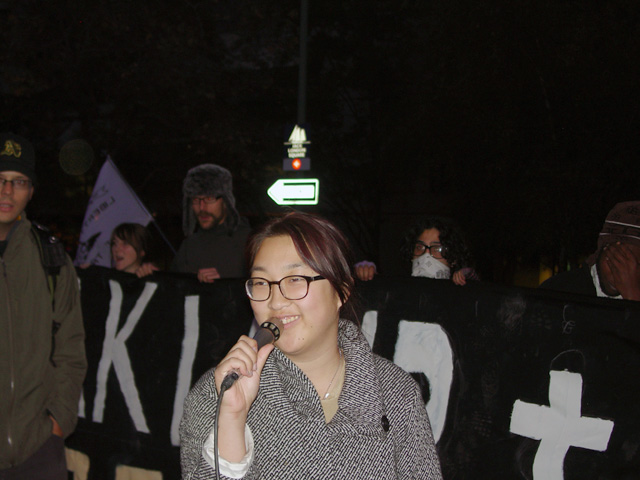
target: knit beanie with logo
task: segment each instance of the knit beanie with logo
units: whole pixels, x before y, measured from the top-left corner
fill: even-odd
[[[24,138],[13,133],[0,133],[0,172],[5,171],[15,171],[24,174],[35,183],[36,179],[35,168],[35,154],[34,149],[30,142]]]

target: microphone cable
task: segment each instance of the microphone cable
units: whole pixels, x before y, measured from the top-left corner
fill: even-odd
[[[239,377],[238,373],[234,372],[230,372],[223,380],[218,398],[216,411],[214,417],[214,459],[215,463],[216,479],[220,480],[219,458],[218,447],[218,424],[219,414],[224,393],[228,390]]]
[[[231,387],[240,376],[237,371],[231,371],[226,375],[221,384],[220,391],[218,398],[216,411],[214,417],[214,458],[216,475],[216,479],[220,480],[219,458],[218,447],[218,426],[219,414],[224,393]],[[253,337],[258,343],[258,350],[267,344],[273,344],[280,338],[280,329],[284,325],[275,318],[273,322],[267,321],[261,324],[260,327]]]

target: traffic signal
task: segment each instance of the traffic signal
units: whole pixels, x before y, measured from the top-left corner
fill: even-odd
[[[310,170],[310,158],[284,158],[283,161],[283,171],[305,171]]]

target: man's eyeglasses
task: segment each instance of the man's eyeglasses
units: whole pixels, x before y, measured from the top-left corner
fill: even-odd
[[[443,254],[447,251],[445,247],[438,243],[434,243],[431,245],[427,245],[422,242],[418,241],[415,245],[413,251],[413,256],[418,257],[424,254],[428,248],[430,254],[436,259],[440,259],[444,258]]]
[[[13,189],[18,190],[25,190],[29,188],[31,184],[31,180],[27,179],[21,179],[21,178],[10,180],[4,178],[0,178],[0,189],[4,188],[5,184],[10,183]]]
[[[320,275],[313,277],[298,275],[287,276],[278,281],[269,281],[263,278],[250,278],[245,283],[246,292],[250,299],[254,301],[265,301],[270,298],[273,284],[278,286],[283,297],[289,300],[299,300],[307,296],[309,289],[309,284],[314,281],[326,279]]]
[[[198,205],[202,202],[203,202],[208,205],[211,204],[215,203],[218,199],[220,197],[208,196],[195,196],[197,197],[192,197],[192,204],[194,205]]]

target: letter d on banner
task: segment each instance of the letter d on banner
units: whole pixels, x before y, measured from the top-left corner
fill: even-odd
[[[398,327],[398,338],[396,344],[393,362],[409,372],[423,372],[430,382],[431,397],[426,407],[430,420],[435,441],[440,440],[446,421],[446,416],[453,376],[453,353],[448,336],[440,325],[400,320]]]
[[[444,429],[453,375],[453,354],[448,335],[440,325],[402,320],[398,322],[398,333],[393,362],[408,372],[423,373],[429,381],[431,395],[426,407],[430,421],[435,442],[438,442]],[[361,329],[371,347],[373,346],[377,325],[377,311],[367,311],[363,317]]]

